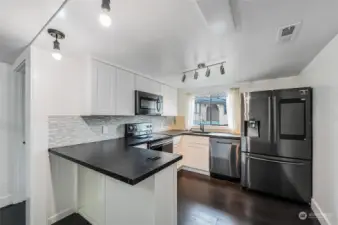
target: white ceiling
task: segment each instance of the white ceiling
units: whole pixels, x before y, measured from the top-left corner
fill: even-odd
[[[80,54],[85,53],[142,74],[148,75],[177,87],[181,88],[229,84],[239,81],[243,81],[297,75],[334,36],[338,31],[338,0],[231,0],[232,10],[236,26],[236,30],[230,30],[222,35],[214,33],[209,28],[195,0],[111,0],[111,9],[112,25],[109,29],[102,27],[98,22],[101,0],[70,0],[62,11],[62,15],[55,17],[47,28],[58,28],[66,33],[66,39],[61,41],[61,49],[64,54]],[[204,71],[200,71],[200,77],[197,81],[192,79],[191,73],[185,83],[181,83],[182,71],[194,68],[200,62],[213,63],[227,60],[225,67],[228,74],[221,76],[219,72],[219,67],[212,68],[211,78],[204,78]],[[292,42],[282,44],[277,42],[277,34],[280,27],[292,24],[302,22],[298,35]],[[52,49],[52,40],[45,31],[40,35],[35,44],[46,49]]]
[[[51,17],[62,4],[64,0],[1,0],[0,3],[0,62],[14,63],[14,61],[28,44],[29,44]]]

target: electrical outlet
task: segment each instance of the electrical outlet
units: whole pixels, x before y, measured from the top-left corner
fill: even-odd
[[[108,128],[108,126],[103,125],[102,128],[102,134],[108,134],[109,133]]]

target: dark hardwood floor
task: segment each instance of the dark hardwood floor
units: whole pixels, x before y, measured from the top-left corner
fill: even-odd
[[[312,218],[304,220],[299,219],[299,212],[312,213],[309,205],[299,204],[275,198],[250,191],[241,190],[241,185],[216,179],[186,171],[180,171],[178,177],[178,225],[269,225],[320,225],[316,219]]]
[[[67,217],[62,220],[58,221],[59,222],[52,224],[55,225],[92,225],[87,221],[80,215],[76,213],[77,214],[73,214]]]
[[[25,225],[25,221],[26,214],[25,216],[26,208],[25,202],[24,202],[17,204],[8,206],[0,209],[0,225]]]
[[[249,191],[241,190],[239,185],[231,182],[219,180],[187,171],[180,171],[178,175],[178,225],[320,225],[316,219],[312,218],[308,218],[305,220],[300,220],[298,215],[301,212],[311,213],[310,206],[291,202]],[[19,204],[0,209],[0,225],[25,225],[25,203]],[[74,214],[54,224],[55,225],[91,225],[78,214]]]

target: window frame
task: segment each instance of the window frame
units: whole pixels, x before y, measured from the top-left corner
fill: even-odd
[[[209,110],[209,114],[207,109],[205,113],[210,115],[206,115],[206,118],[210,118],[209,124],[204,124],[205,129],[216,129],[214,128],[221,129],[228,129],[228,124],[222,124],[220,125],[212,124],[212,112],[213,111]],[[194,111],[194,117],[196,113],[197,114],[200,115],[201,113],[201,111],[202,103],[196,103],[196,98],[201,97],[203,96],[200,96],[196,95],[195,98],[194,107],[195,107],[193,111]],[[212,97],[216,95],[214,94],[215,95],[210,94],[212,95],[208,95],[209,100],[207,104],[208,106],[206,107],[210,107],[212,103]],[[225,106],[224,111],[226,114],[224,115],[228,115],[228,111],[227,108],[228,104],[227,103],[227,99],[225,99]],[[200,124],[195,124],[195,118],[193,119],[194,123],[192,127],[194,129],[196,129],[200,127]],[[197,105],[199,106],[199,109],[196,109]],[[200,118],[199,121],[200,123]],[[207,123],[207,120],[206,121]]]

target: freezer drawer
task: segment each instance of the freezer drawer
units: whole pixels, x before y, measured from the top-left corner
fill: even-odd
[[[259,191],[294,200],[308,203],[311,201],[312,193],[312,166],[310,161],[297,160],[265,156],[247,153],[242,153],[242,164],[241,185],[250,189]]]
[[[235,140],[215,138],[210,138],[210,171],[212,174],[225,176],[231,178],[240,178],[240,140]]]

